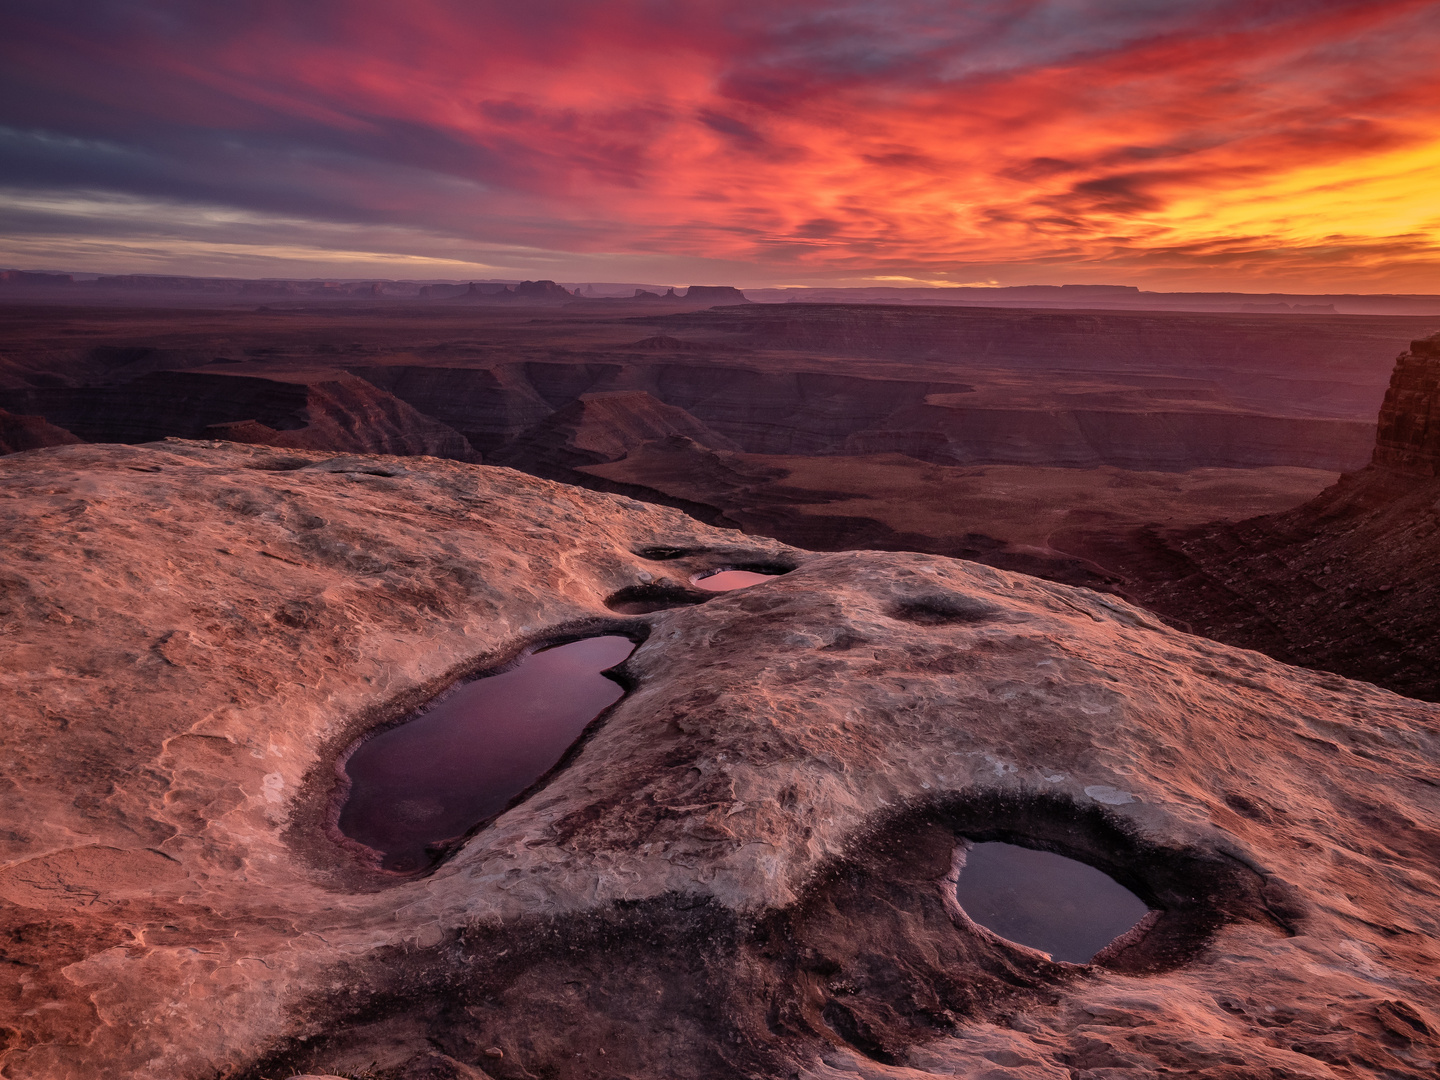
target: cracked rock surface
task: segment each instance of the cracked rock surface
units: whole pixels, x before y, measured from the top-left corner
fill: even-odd
[[[1433,1077],[1440,1053],[1440,707],[1182,634],[1112,597],[942,557],[888,552],[811,553],[706,527],[678,512],[483,466],[175,440],[138,447],[71,445],[13,455],[0,464],[0,644],[0,824],[0,1074],[8,1078],[373,1076],[377,1077],[982,1077],[1027,1080],[1163,1075],[1216,1077]],[[560,637],[626,633],[640,644],[615,675],[628,692],[534,790],[419,877],[368,869],[332,832],[337,757],[367,732],[402,719],[444,688]],[[960,838],[1020,842],[1084,859],[1133,889],[1155,913],[1085,967],[1059,963],[973,925],[953,897]],[[622,615],[605,602],[628,588],[681,597],[698,570],[762,564],[791,571],[756,587],[643,614]]]

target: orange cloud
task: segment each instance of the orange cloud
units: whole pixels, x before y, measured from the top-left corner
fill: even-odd
[[[934,0],[775,3],[762,16],[722,3],[491,3],[315,0],[311,5],[170,3],[31,5],[6,46],[5,120],[18,161],[16,190],[74,188],[183,204],[229,205],[261,217],[407,232],[397,255],[451,259],[468,243],[487,266],[493,249],[523,249],[553,268],[611,257],[661,268],[722,268],[743,281],[876,279],[1124,282],[1170,288],[1440,290],[1440,128],[1440,8],[1418,0],[1296,0],[1263,6],[1214,1],[991,0],[962,6]],[[12,220],[36,232],[68,228],[54,216]]]

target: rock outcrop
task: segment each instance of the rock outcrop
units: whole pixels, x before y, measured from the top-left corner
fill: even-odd
[[[1412,342],[1410,350],[1398,357],[1380,414],[1372,465],[1402,474],[1427,479],[1440,477],[1440,332],[1427,338]]]
[[[11,978],[0,986],[1,1068],[13,1080],[351,1075],[496,1077],[979,1076],[1025,1080],[1178,1074],[1200,1077],[1431,1077],[1440,1059],[1440,914],[1433,903],[1440,871],[1440,709],[1164,628],[1143,611],[1094,593],[935,556],[866,552],[815,554],[708,528],[679,513],[495,469],[430,459],[381,458],[174,441],[137,447],[62,446],[5,459],[0,514],[8,551],[0,602],[5,641],[0,936]],[[397,720],[454,681],[571,634],[624,633],[640,644],[616,674],[627,691],[544,783],[418,878],[366,871],[330,833],[338,755],[365,733]],[[1123,880],[1160,914],[1091,966],[1062,965],[978,929],[954,903],[957,838],[1015,840],[1077,856]],[[677,588],[704,568],[763,564],[791,572],[756,588],[641,616],[616,615],[606,600],[629,588]]]
[[[1231,644],[1257,649],[1283,660],[1370,681],[1400,693],[1440,701],[1440,417],[1440,335],[1414,342],[1398,359],[1382,411],[1372,465],[1347,476],[1309,502],[1284,513],[1166,533],[1150,529],[1127,539],[1111,539],[1076,548],[1125,579],[1127,594],[1179,624]]]
[[[88,441],[135,443],[166,437],[208,436],[277,446],[365,453],[437,456],[476,462],[480,458],[461,434],[357,376],[331,372],[309,378],[302,375],[281,379],[191,371],[158,371],[117,386],[58,387],[0,391],[0,402],[33,410]]]
[[[710,286],[692,285],[687,288],[683,298],[687,304],[703,305],[709,307],[725,305],[746,304],[750,303],[741,290],[733,286]]]
[[[48,422],[43,416],[17,415],[0,408],[0,455],[45,447],[79,443],[84,441],[74,434]]]

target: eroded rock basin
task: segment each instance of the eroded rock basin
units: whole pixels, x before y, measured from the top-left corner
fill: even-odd
[[[343,765],[349,789],[337,821],[340,832],[380,854],[380,866],[395,873],[422,870],[435,860],[434,845],[463,836],[472,827],[492,817],[552,767],[598,714],[624,695],[621,686],[601,673],[628,658],[636,643],[620,635],[591,637],[534,651],[507,670],[460,685],[415,718],[358,744]]]
[[[697,588],[711,592],[721,592],[747,588],[773,579],[777,574],[768,574],[745,570],[730,569],[697,576],[691,581]]]
[[[1053,853],[1002,842],[966,844],[957,884],[957,900],[972,920],[1004,938],[1051,955],[1053,959],[1083,964],[1138,924],[1149,910],[1145,902],[1105,873],[1082,862]]]

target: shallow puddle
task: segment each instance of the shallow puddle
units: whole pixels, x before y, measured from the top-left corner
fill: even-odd
[[[725,570],[693,578],[692,582],[697,588],[712,592],[730,591],[745,588],[772,580],[779,575],[758,573],[744,570]]]
[[[623,661],[637,646],[627,637],[601,635],[537,651],[506,671],[465,684],[415,719],[384,732],[360,745],[344,766],[352,785],[337,824],[345,835],[382,853],[384,869],[405,872],[422,869],[433,861],[425,845],[457,837],[501,811],[509,801],[551,768],[599,713],[623,696],[623,688],[599,673]]]
[[[1055,959],[1082,964],[1145,917],[1147,905],[1123,886],[1098,869],[1064,856],[1001,842],[988,842],[971,845],[958,878],[957,900],[971,919],[1002,937],[1050,954]]]

